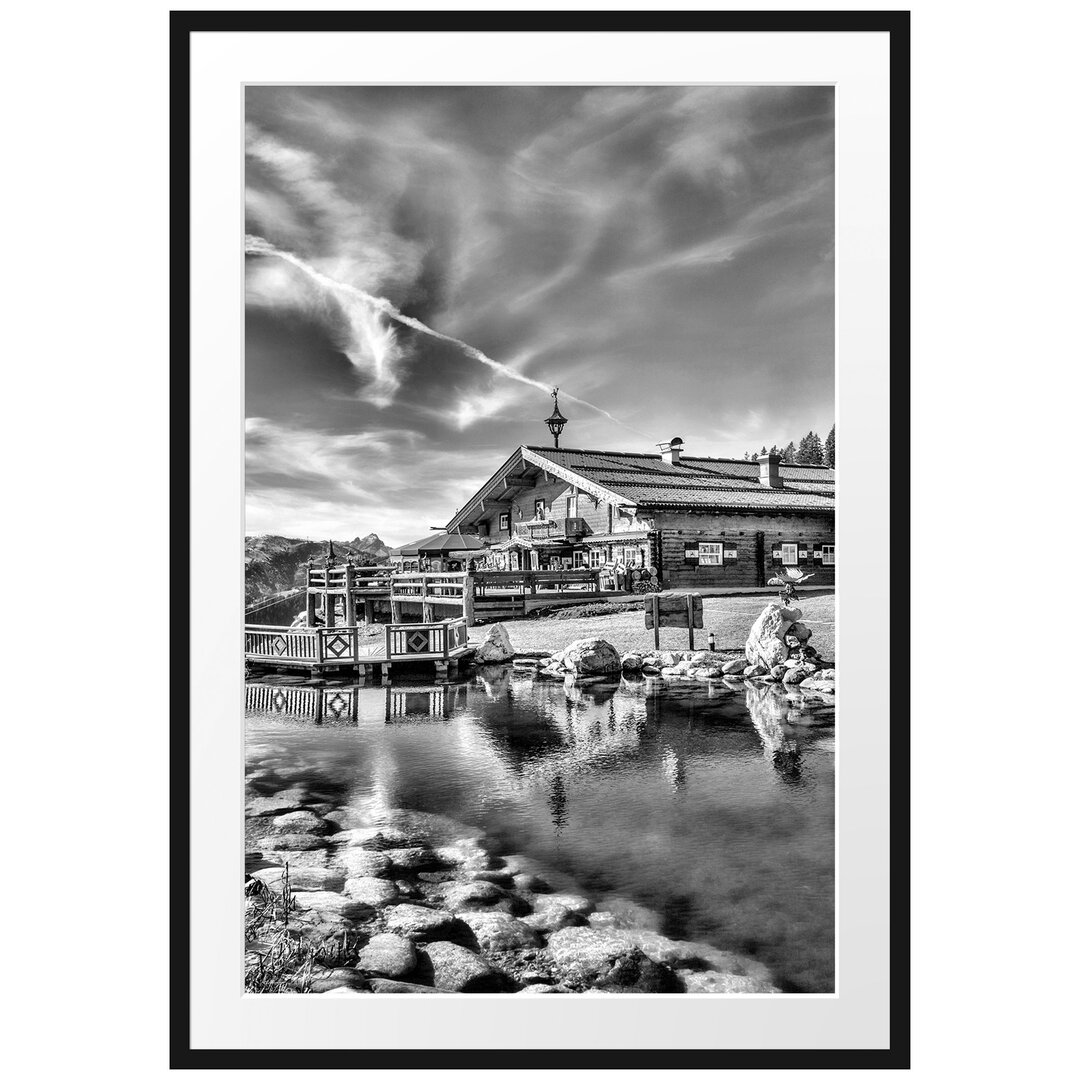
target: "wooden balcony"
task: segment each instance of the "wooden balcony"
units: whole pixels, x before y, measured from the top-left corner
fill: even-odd
[[[535,540],[543,540],[547,539],[566,540],[578,539],[589,533],[589,528],[584,518],[578,517],[558,518],[536,519],[516,523],[513,527],[513,535]]]

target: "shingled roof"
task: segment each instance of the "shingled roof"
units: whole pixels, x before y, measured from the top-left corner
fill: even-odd
[[[501,499],[508,480],[520,478],[521,469],[543,469],[590,494],[628,507],[664,509],[775,511],[833,511],[835,470],[821,466],[780,464],[779,469],[783,487],[769,487],[759,483],[760,467],[754,460],[683,456],[675,466],[659,455],[613,451],[524,446],[517,448],[488,482],[456,514],[447,528],[458,529],[480,512],[486,499]]]
[[[822,466],[781,464],[779,468],[784,487],[768,488],[759,482],[760,467],[755,461],[682,455],[678,465],[673,465],[659,455],[531,446],[524,448],[555,466],[569,471],[641,507],[683,507],[726,509],[834,509],[835,470]]]

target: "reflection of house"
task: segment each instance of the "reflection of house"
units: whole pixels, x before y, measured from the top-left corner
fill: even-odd
[[[661,454],[563,449],[535,446],[519,446],[447,525],[488,543],[509,569],[560,569],[574,566],[641,565],[654,566],[667,587],[706,585],[747,587],[764,585],[776,567],[797,566],[815,574],[814,585],[834,582],[834,470],[819,466],[781,464],[777,455],[764,455],[757,461],[683,456],[681,439],[674,439]]]

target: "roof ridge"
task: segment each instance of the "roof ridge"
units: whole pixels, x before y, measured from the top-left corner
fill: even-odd
[[[663,461],[663,455],[659,453],[651,453],[644,451],[625,451],[579,448],[527,445],[525,448],[537,453],[572,453],[624,457],[648,458]],[[696,461],[721,462],[754,466],[759,463],[754,459],[684,454],[680,455],[682,461]],[[786,462],[781,461],[779,467],[833,470],[834,466],[812,463]]]

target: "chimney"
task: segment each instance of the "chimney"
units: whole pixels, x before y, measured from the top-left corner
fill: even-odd
[[[765,453],[756,457],[760,469],[759,480],[762,486],[773,488],[783,488],[783,481],[780,475],[779,468],[781,455],[772,453]]]
[[[664,443],[660,444],[662,456],[664,460],[673,465],[679,464],[683,441],[680,437],[675,437],[668,443]]]

